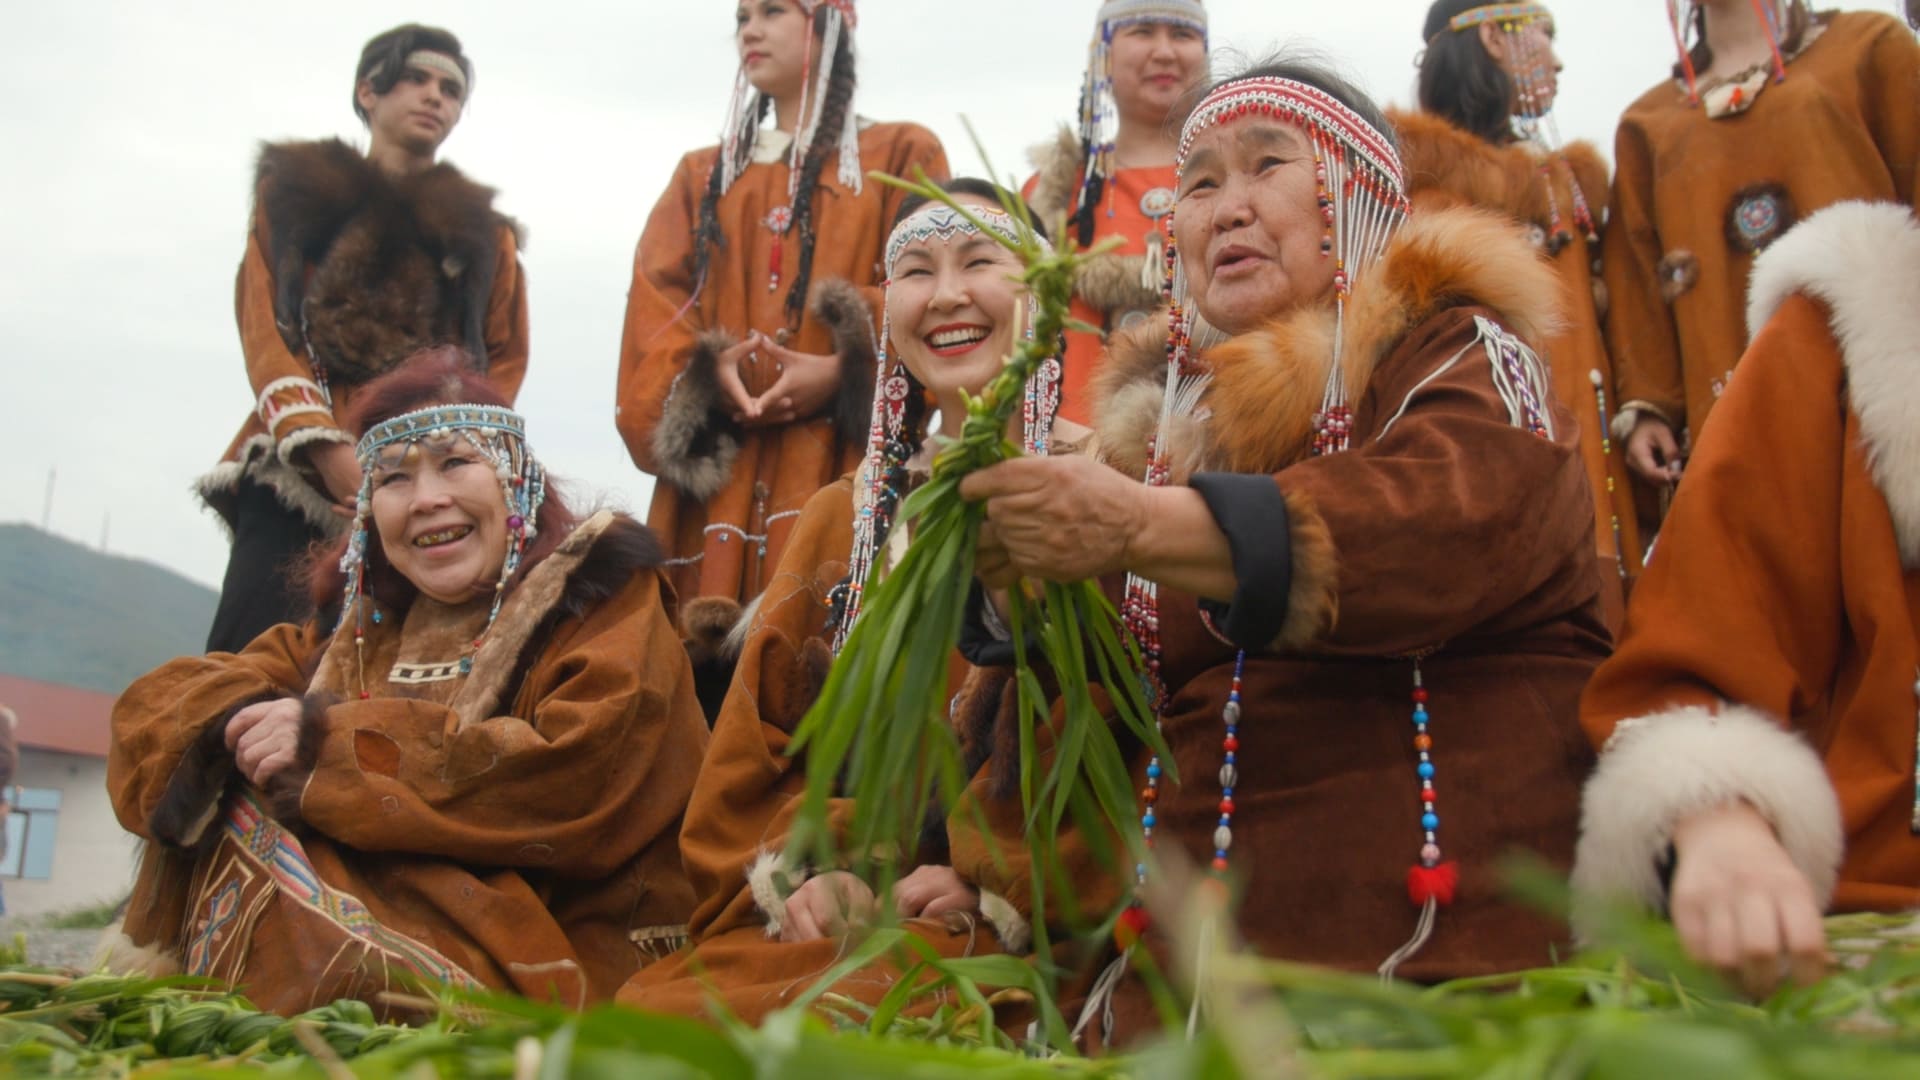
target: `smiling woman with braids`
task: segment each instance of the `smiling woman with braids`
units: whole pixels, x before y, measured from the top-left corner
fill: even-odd
[[[913,198],[902,204],[902,216],[887,245],[882,358],[866,458],[858,472],[823,489],[807,502],[776,572],[742,624],[740,658],[682,829],[682,855],[698,896],[690,950],[638,975],[620,995],[628,1005],[705,1016],[710,990],[749,1023],[788,1002],[839,957],[847,931],[868,920],[877,900],[858,876],[831,868],[809,875],[779,858],[807,785],[803,760],[786,756],[793,732],[819,692],[826,670],[860,611],[860,588],[872,567],[896,562],[908,537],[892,520],[903,498],[928,473],[934,437],[956,438],[967,415],[962,394],[977,394],[1000,372],[1027,320],[1017,258],[948,207]],[[1009,906],[948,866],[944,820],[934,813],[914,858],[901,866],[891,902],[910,928],[949,956],[1022,947],[1026,934]],[[1039,455],[1085,436],[1085,430],[1053,417],[1059,402],[1060,367],[1054,361],[1029,383],[1027,407],[1009,435]],[[962,179],[946,186],[991,228],[1011,238],[1016,226],[998,207],[993,184]],[[840,991],[873,1003],[899,974],[879,966],[849,980]],[[973,766],[985,761],[991,741],[963,729]]]
[[[917,167],[943,180],[947,161],[936,137],[917,125],[867,123],[854,112],[853,0],[741,0],[735,12],[740,67],[721,145],[687,153],[649,219],[637,250],[621,348],[616,421],[636,465],[658,477],[648,521],[667,545],[681,599],[713,598],[688,607],[697,660],[764,585],[807,498],[858,463],[866,432],[879,264],[890,221],[904,194],[864,179],[868,169],[909,177]]]

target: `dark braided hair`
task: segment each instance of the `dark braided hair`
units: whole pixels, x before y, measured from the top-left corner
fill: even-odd
[[[726,238],[716,215],[726,163],[724,159],[725,148],[723,143],[709,175],[708,182],[700,204],[694,237],[695,257],[694,279],[696,291],[704,284],[713,249],[724,246]],[[737,151],[737,164],[743,168],[750,159],[753,149],[751,141],[743,140]],[[763,122],[772,105],[771,98],[761,97],[755,124],[756,128]]]
[[[800,231],[799,267],[783,305],[789,325],[797,326],[803,316],[811,282],[811,266],[817,238],[813,212],[820,175],[829,156],[838,150],[839,139],[856,85],[851,32],[841,34],[825,99],[820,105],[819,134],[800,167],[799,192],[789,229]],[[710,172],[694,232],[696,290],[704,285],[713,251],[725,246],[727,240],[717,212],[726,165],[724,143]],[[736,151],[736,172],[743,171],[753,155],[752,140],[742,140]],[[812,31],[818,41],[823,34],[829,8],[823,5],[814,11]],[[773,107],[772,98],[761,95],[755,125],[757,130]]]
[[[824,102],[819,105],[818,133],[801,167],[797,198],[790,229],[799,231],[800,241],[797,272],[785,299],[785,312],[790,325],[797,326],[804,313],[811,282],[811,267],[817,238],[813,213],[821,173],[828,158],[837,151],[857,83],[851,32],[840,34]],[[830,9],[823,3],[815,10],[813,31],[817,37],[823,34]]]
[[[1080,141],[1084,178],[1084,189],[1080,194],[1082,205],[1073,209],[1073,217],[1068,223],[1076,240],[1077,245],[1083,248],[1093,243],[1096,225],[1095,211],[1103,196],[1107,179],[1103,176],[1086,173],[1093,168],[1094,147],[1092,132],[1084,132]],[[1081,95],[1081,115],[1085,116],[1092,105],[1087,99],[1093,89],[1083,84]]]

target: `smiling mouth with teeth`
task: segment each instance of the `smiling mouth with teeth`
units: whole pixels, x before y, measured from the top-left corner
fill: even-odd
[[[928,335],[927,340],[930,346],[936,349],[949,349],[975,345],[987,339],[990,335],[989,329],[978,327],[943,330]]]
[[[462,539],[473,531],[470,526],[456,526],[416,537],[412,542],[413,546],[421,548],[431,547],[453,542]]]

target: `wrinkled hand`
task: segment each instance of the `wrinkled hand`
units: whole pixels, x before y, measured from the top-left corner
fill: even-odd
[[[761,365],[772,363],[776,381],[753,402],[753,406],[744,422],[749,427],[782,425],[815,416],[826,408],[840,386],[843,361],[838,354],[800,353],[756,333]]]
[[[954,911],[970,912],[979,909],[979,892],[949,866],[925,865],[915,869],[894,886],[893,895],[897,912],[903,918],[932,918]]]
[[[1065,583],[1089,579],[1126,568],[1128,545],[1139,529],[1146,509],[1143,485],[1089,458],[1068,456],[1053,458],[1026,457],[1004,462],[964,477],[959,491],[965,499],[985,502],[987,519],[981,531],[976,566],[976,574],[989,588],[1005,588],[1021,577]]]
[[[1781,845],[1769,823],[1748,803],[1736,802],[1689,816],[1678,824],[1674,836],[1676,856],[1669,906],[1674,925],[1689,955],[1731,977],[1757,999],[1776,987],[1785,968],[1797,984],[1807,985],[1823,977],[1829,965],[1824,927],[1812,886]]]
[[[1681,473],[1680,450],[1672,428],[1663,420],[1649,413],[1641,412],[1626,444],[1626,459],[1631,468],[1645,481],[1656,486],[1662,486],[1679,481]]]
[[[344,442],[323,441],[309,444],[306,450],[307,460],[319,474],[327,494],[335,504],[332,508],[335,514],[349,518],[353,517],[362,480],[361,470],[351,445]]]
[[[225,731],[225,741],[242,775],[255,787],[264,789],[270,779],[296,763],[303,704],[297,698],[282,698],[276,700],[256,703],[241,710],[230,719]]]
[[[734,420],[744,424],[757,412],[756,400],[746,387],[741,368],[743,364],[751,363],[755,351],[760,348],[764,340],[757,331],[750,334],[742,341],[722,351],[715,359],[715,375]]]
[[[786,901],[780,939],[785,942],[801,942],[843,935],[850,925],[871,920],[876,910],[876,899],[870,887],[854,874],[843,871],[832,871],[808,879]]]

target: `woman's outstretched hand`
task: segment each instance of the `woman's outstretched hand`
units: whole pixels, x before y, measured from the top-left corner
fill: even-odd
[[[1803,986],[1823,978],[1829,965],[1824,925],[1812,886],[1782,846],[1769,822],[1747,802],[1734,802],[1690,815],[1679,823],[1674,832],[1676,862],[1668,902],[1672,920],[1689,956],[1722,972],[1756,998],[1769,994],[1786,974]]]

